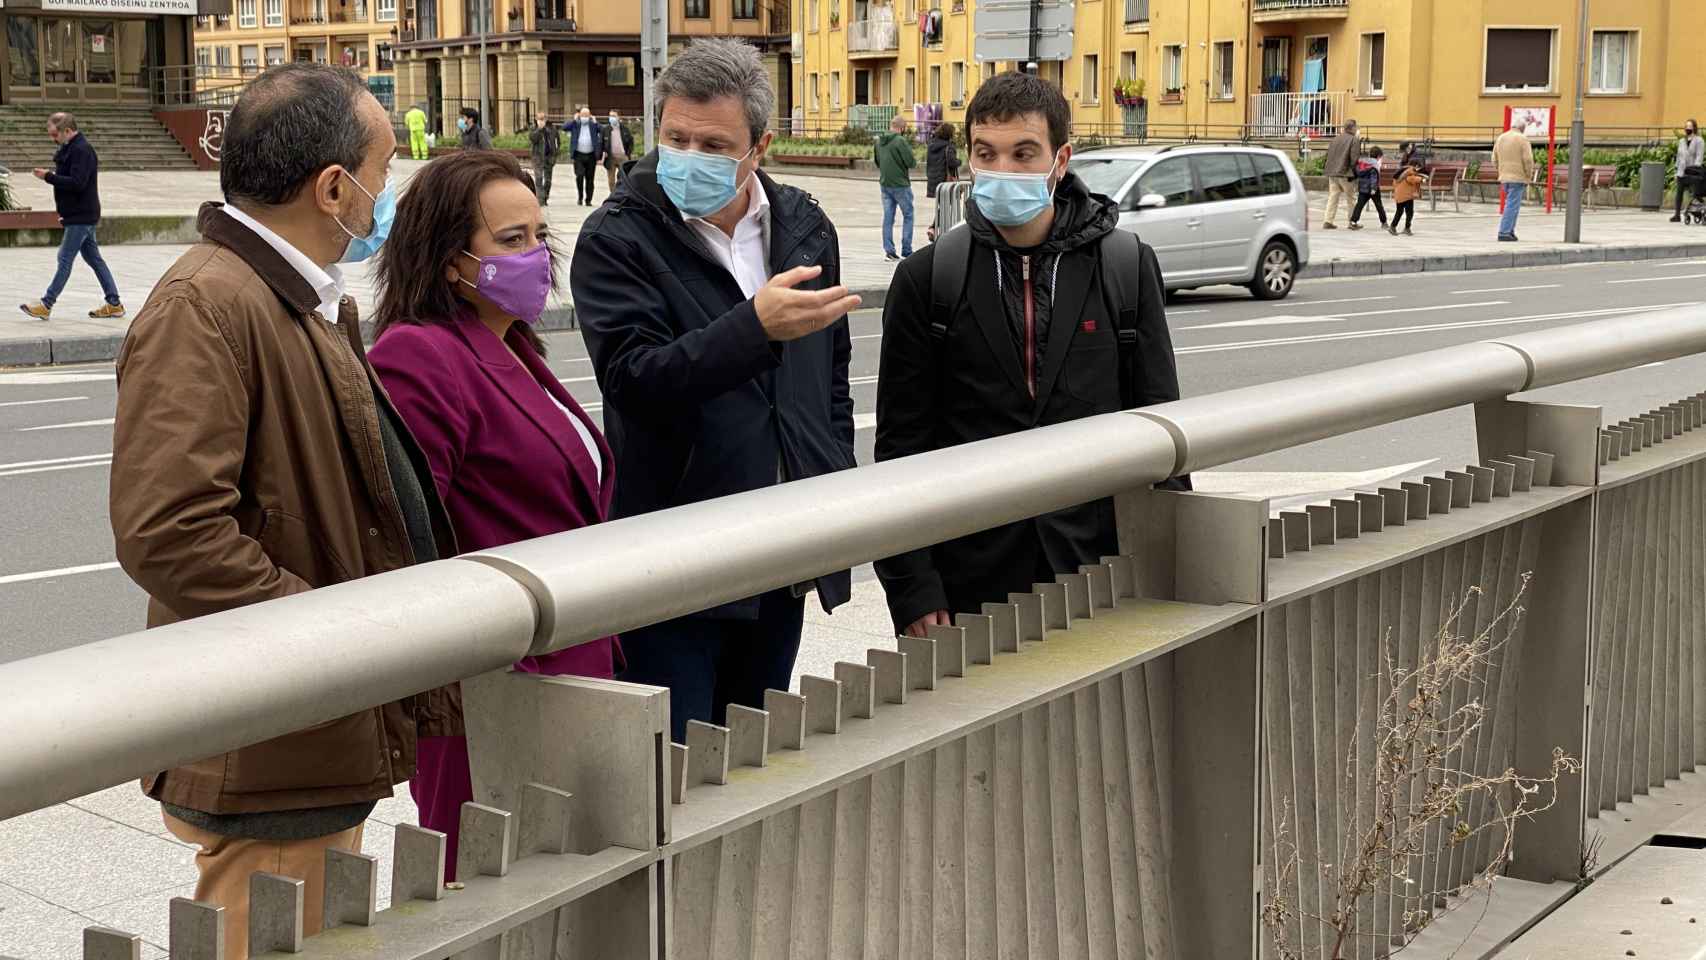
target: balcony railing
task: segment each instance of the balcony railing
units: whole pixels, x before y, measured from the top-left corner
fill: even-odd
[[[1325,17],[1343,18],[1348,15],[1349,0],[1256,0],[1253,10],[1253,18],[1259,21],[1268,20],[1303,19]]]
[[[348,11],[299,11],[292,14],[290,21],[291,26],[349,24],[364,24],[369,22],[368,11],[364,7]]]
[[[848,54],[863,53],[881,53],[898,51],[899,27],[893,20],[867,20],[849,23],[847,37]]]
[[[1308,93],[1285,92],[1251,95],[1251,122],[1253,136],[1271,138],[1318,138],[1336,134],[1338,125],[1343,122],[1351,95],[1350,91],[1325,91]]]

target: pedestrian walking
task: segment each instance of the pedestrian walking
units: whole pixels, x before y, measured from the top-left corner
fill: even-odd
[[[416,104],[405,114],[405,122],[409,137],[411,158],[418,161],[429,160],[429,151],[426,132],[427,124],[427,115],[420,104]]]
[[[1499,227],[1498,241],[1514,242],[1518,240],[1515,230],[1518,215],[1529,185],[1533,182],[1536,166],[1532,144],[1520,130],[1512,128],[1501,134],[1495,141],[1493,155],[1500,184],[1503,206]]]
[[[225,126],[220,177],[226,203],[202,206],[199,243],[168,268],[134,321],[118,357],[110,515],[118,563],[148,595],[148,627],[210,614],[455,555],[457,544],[418,445],[377,381],[363,353],[358,312],[336,264],[369,258],[386,240],[395,198],[388,171],[397,146],[390,117],[354,71],[324,64],[292,63],[269,68],[249,82]],[[321,930],[326,850],[360,851],[364,823],[378,802],[415,774],[416,723],[410,698],[145,777],[141,786],[161,807],[167,831],[196,850],[196,900],[223,907],[227,960],[243,960],[248,952],[250,875],[259,870],[301,880],[302,933]],[[183,691],[185,710],[222,693],[189,685]]]
[[[535,126],[529,133],[531,159],[534,172],[534,186],[538,203],[543,206],[548,204],[552,184],[554,168],[560,151],[560,132],[543,111],[535,116]]]
[[[609,191],[614,192],[623,166],[633,157],[633,133],[622,121],[618,110],[612,109],[609,114],[607,124],[600,126],[601,146],[600,151],[607,174]]]
[[[1348,206],[1353,205],[1356,180],[1355,164],[1359,148],[1359,140],[1356,134],[1357,124],[1355,120],[1347,120],[1339,133],[1330,144],[1326,156],[1324,166],[1328,195],[1323,224],[1324,229],[1338,229],[1335,221],[1341,200]]]
[[[1402,233],[1406,236],[1412,235],[1411,223],[1413,223],[1415,202],[1422,192],[1425,180],[1418,166],[1412,164],[1401,169],[1394,179],[1394,196],[1396,207],[1389,230],[1392,235],[1398,235],[1400,222],[1404,223]]]
[[[698,39],[670,60],[655,82],[660,146],[629,168],[613,196],[583,223],[571,269],[572,299],[605,401],[604,420],[617,467],[613,516],[626,517],[850,468],[855,464],[853,409],[848,377],[851,342],[844,316],[861,302],[841,285],[837,231],[810,195],[767,177],[760,164],[775,135],[766,130],[777,98],[758,49],[736,38]],[[672,737],[683,743],[687,720],[722,723],[727,703],[762,708],[765,689],[788,689],[801,634],[805,596],[813,590],[826,613],[849,600],[850,573],[842,571],[622,635],[626,680],[669,687]]]
[[[593,202],[594,186],[594,173],[600,159],[603,137],[588,108],[582,105],[574,121],[564,129],[571,146],[577,188],[577,200],[581,205],[591,206]]]
[[[1683,195],[1686,189],[1697,201],[1701,196],[1702,190],[1701,181],[1706,172],[1706,142],[1699,136],[1697,122],[1691,118],[1685,124],[1683,137],[1678,142],[1675,164],[1676,179],[1673,217],[1670,222],[1680,222],[1683,205]]]
[[[960,162],[954,141],[955,129],[952,123],[944,122],[937,125],[927,145],[926,168],[928,198],[935,198],[938,186],[944,182],[959,180]]]
[[[884,309],[877,405],[876,459],[888,460],[1101,414],[1178,399],[1179,389],[1164,307],[1165,293],[1157,256],[1131,233],[1120,229],[1118,203],[1091,192],[1070,169],[1070,107],[1057,86],[1032,73],[1001,73],[981,85],[965,111],[971,186],[965,221],[898,267]],[[1113,502],[1105,499],[1002,526],[877,562],[895,632],[924,637],[931,625],[947,625],[952,612],[970,612],[1054,577],[1119,552]],[[1167,485],[1188,490],[1182,478]]]
[[[911,255],[914,229],[914,205],[909,171],[917,164],[903,116],[897,115],[890,121],[890,130],[881,136],[873,149],[874,159],[879,171],[883,216],[883,244],[887,260],[894,261]],[[904,215],[898,256],[893,236],[896,208]]]
[[[47,121],[47,134],[58,146],[53,159],[53,168],[35,168],[33,174],[53,187],[56,212],[63,228],[62,240],[58,250],[56,271],[41,299],[32,303],[19,304],[26,316],[49,321],[54,306],[68,282],[76,260],[80,255],[94,272],[103,292],[106,303],[88,314],[92,319],[121,319],[126,314],[116,283],[99,249],[95,234],[102,215],[98,187],[98,155],[78,128],[76,118],[68,112],[56,112]]]
[[[1358,199],[1350,217],[1350,230],[1360,230],[1360,218],[1366,205],[1372,202],[1379,216],[1381,226],[1385,228],[1388,224],[1387,214],[1383,204],[1380,185],[1381,169],[1383,151],[1377,146],[1370,149],[1369,156],[1359,159],[1357,165]]]
[[[370,359],[403,420],[417,439],[461,550],[480,550],[599,523],[606,518],[614,490],[613,462],[598,427],[544,363],[545,344],[534,330],[555,284],[556,262],[540,203],[517,160],[501,152],[468,153],[440,159],[416,174],[400,201],[390,240],[378,255],[376,336]],[[454,880],[461,805],[473,798],[460,690],[455,685],[420,696],[417,708],[417,771],[409,786],[423,827],[447,834],[445,880]],[[532,674],[613,677],[618,656],[615,639],[606,638],[518,661],[514,669]]]
[[[458,124],[461,146],[465,149],[477,149],[488,150],[492,149],[491,137],[481,121],[481,116],[478,110],[470,107],[462,109]]]

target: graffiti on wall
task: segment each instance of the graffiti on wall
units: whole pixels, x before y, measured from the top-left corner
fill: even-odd
[[[220,160],[224,127],[231,111],[221,110],[208,110],[206,116],[205,127],[198,140],[198,144],[207,157],[216,162]]]

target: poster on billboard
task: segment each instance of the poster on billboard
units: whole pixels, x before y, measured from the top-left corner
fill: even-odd
[[[97,13],[128,13],[196,15],[196,0],[41,0],[42,10]]]
[[[1548,213],[1552,212],[1554,199],[1556,148],[1555,109],[1551,106],[1514,106],[1506,105],[1504,129],[1520,131],[1533,144],[1546,144],[1547,152],[1545,189],[1546,209]],[[1501,212],[1504,202],[1501,194]]]

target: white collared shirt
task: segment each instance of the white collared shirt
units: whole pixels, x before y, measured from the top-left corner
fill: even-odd
[[[256,234],[284,258],[312,288],[319,301],[319,312],[324,319],[336,325],[339,319],[339,304],[344,294],[344,277],[336,264],[323,269],[286,240],[233,205],[227,204],[221,209],[229,216]]]
[[[770,203],[764,187],[754,173],[747,212],[737,223],[732,237],[704,218],[690,218],[685,221],[704,241],[713,257],[733,276],[745,297],[751,299],[769,280],[768,255],[768,242],[770,230]]]

